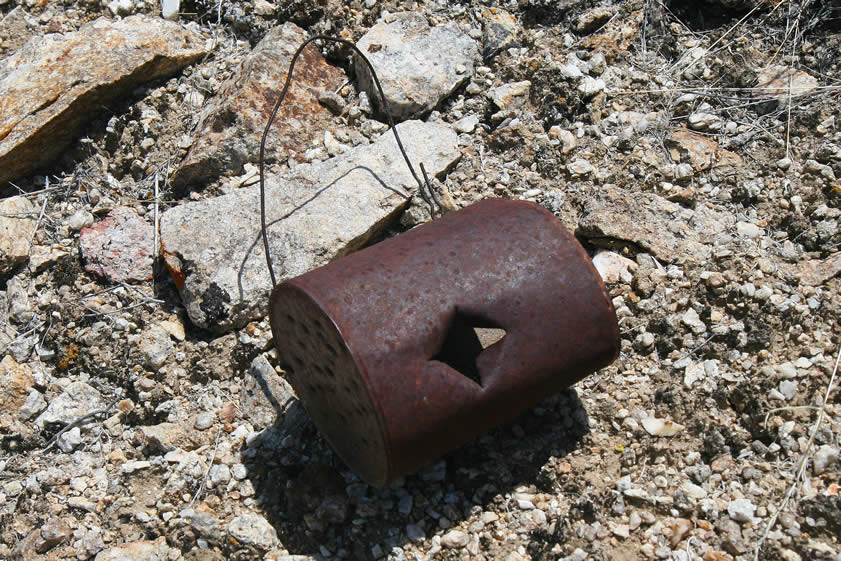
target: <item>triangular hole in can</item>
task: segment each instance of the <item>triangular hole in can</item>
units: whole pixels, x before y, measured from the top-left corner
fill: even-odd
[[[461,374],[482,386],[482,382],[477,363],[477,358],[485,349],[503,339],[506,333],[501,327],[485,319],[462,313],[457,309],[451,321],[440,350],[432,359],[446,364]]]

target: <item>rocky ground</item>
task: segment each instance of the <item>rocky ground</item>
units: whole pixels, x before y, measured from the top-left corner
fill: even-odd
[[[507,2],[283,1],[163,1],[135,0],[0,0],[0,179],[0,317],[0,558],[17,559],[175,560],[256,559],[494,559],[841,560],[841,400],[833,369],[839,352],[841,171],[841,5],[815,1],[512,0]],[[592,253],[610,291],[620,322],[623,352],[615,363],[461,449],[382,490],[362,484],[329,449],[283,378],[264,313],[269,281],[260,244],[255,186],[259,136],[297,44],[320,32],[359,42],[377,67],[412,159],[423,161],[450,207],[494,196],[535,201],[555,213]],[[341,48],[327,46],[304,53],[292,92],[268,141],[271,243],[284,278],[431,219],[390,137],[366,71]]]

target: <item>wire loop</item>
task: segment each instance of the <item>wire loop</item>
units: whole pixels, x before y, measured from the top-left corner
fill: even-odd
[[[284,86],[277,100],[274,105],[260,142],[259,165],[261,224],[261,231],[267,265],[273,288],[277,283],[270,254],[266,223],[265,186],[265,167],[264,162],[266,141],[271,127],[290,87],[293,70],[298,58],[306,46],[317,40],[331,41],[349,47],[366,65],[370,72],[382,103],[382,107],[394,136],[401,154],[418,186],[418,193],[430,208],[431,213],[434,217],[435,205],[443,215],[443,206],[437,195],[432,188],[422,162],[420,167],[424,180],[419,177],[406,152],[398,133],[386,98],[381,84],[371,63],[357,47],[354,43],[346,40],[328,36],[316,35],[302,43],[292,57]]]

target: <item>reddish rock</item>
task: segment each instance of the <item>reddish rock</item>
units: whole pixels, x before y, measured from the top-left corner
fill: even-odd
[[[32,39],[16,53],[0,62],[0,184],[20,177],[49,162],[69,145],[94,114],[101,113],[103,104],[130,91],[142,82],[171,75],[206,53],[203,39],[173,23],[157,18],[138,15],[115,22],[102,18],[81,27],[79,31],[66,34],[52,34]]]
[[[305,32],[293,24],[287,23],[270,31],[246,58],[238,71],[202,111],[193,145],[171,181],[178,187],[197,185],[212,180],[223,174],[239,174],[246,162],[257,162],[260,140],[274,104],[283,88],[292,55],[307,37]],[[286,160],[290,155],[301,154],[312,145],[313,140],[323,135],[332,121],[332,113],[318,102],[319,92],[336,90],[346,78],[341,70],[327,64],[316,46],[311,45],[301,55],[296,63],[290,88],[274,123],[266,145],[267,160]]]
[[[693,528],[692,521],[686,519],[678,518],[668,525],[672,532],[671,534],[670,543],[673,548],[678,546],[678,545]]]
[[[710,168],[730,166],[738,166],[742,165],[742,159],[738,154],[721,148],[716,142],[705,136],[684,130],[680,130],[669,136],[664,143],[669,150],[670,155],[675,162],[689,162],[698,172]]]
[[[138,282],[150,279],[153,273],[153,261],[154,227],[138,215],[133,209],[126,207],[117,207],[111,211],[105,219],[91,227],[83,229],[80,234],[80,247],[85,263],[86,270],[116,283],[123,282]]]

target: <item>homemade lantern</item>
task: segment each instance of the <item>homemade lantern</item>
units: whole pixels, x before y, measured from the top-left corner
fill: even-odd
[[[534,203],[493,199],[476,203],[273,287],[268,313],[280,362],[313,421],[339,455],[365,481],[380,487],[523,411],[613,361],[619,352],[618,326],[612,303],[585,250],[552,214]],[[263,237],[271,271],[268,241]]]

